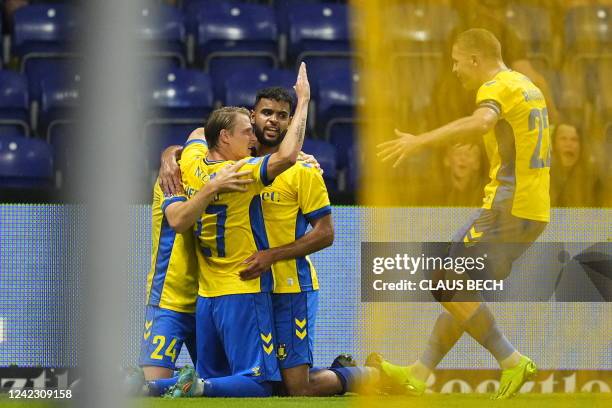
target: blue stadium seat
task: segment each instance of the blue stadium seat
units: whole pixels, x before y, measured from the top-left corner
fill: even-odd
[[[326,58],[332,57],[339,58],[349,58],[353,55],[351,49],[347,6],[343,4],[318,4],[302,3],[293,5],[289,12],[288,18],[289,24],[289,33],[287,55],[288,61],[295,61],[298,65],[303,59]]]
[[[165,147],[175,144],[183,144],[193,129],[197,127],[201,127],[213,108],[213,95],[211,87],[211,80],[208,74],[195,70],[177,68],[155,72],[150,86],[141,94],[140,105],[145,111],[147,119],[143,130],[146,144],[149,170],[157,169],[159,162],[160,153]]]
[[[211,80],[208,74],[197,70],[178,68],[157,71],[153,74],[150,85],[142,92],[140,103],[145,110],[150,113],[149,117],[156,117],[164,119],[196,119],[203,121],[213,109],[213,94],[211,88]]]
[[[348,160],[348,153],[354,142],[356,132],[355,127],[356,123],[355,112],[358,104],[362,103],[357,95],[356,88],[360,79],[359,75],[350,71],[335,72],[321,78],[316,81],[314,96],[316,100],[316,121],[319,134],[323,134],[327,140],[335,146],[338,153],[337,160],[338,168],[345,168]]]
[[[148,57],[169,59],[175,62],[177,66],[184,67],[186,64],[185,52],[186,40],[186,31],[183,13],[179,9],[163,4],[157,5],[146,5],[139,10],[138,36],[140,40],[145,46],[150,47],[144,54]]]
[[[441,53],[448,44],[449,39],[453,31],[460,21],[456,11],[448,6],[437,4],[427,4],[419,1],[418,3],[407,3],[394,7],[387,8],[386,12],[393,15],[390,21],[401,21],[401,24],[392,24],[390,28],[395,44],[396,52],[436,52]]]
[[[44,187],[51,187],[53,184],[53,155],[51,146],[43,141],[33,138],[25,138],[18,136],[0,135],[0,187],[21,188]]]
[[[323,177],[329,190],[337,190],[336,149],[333,145],[324,141],[309,139],[305,139],[304,141],[302,150],[306,153],[311,154],[316,158],[324,172]]]
[[[291,90],[296,81],[296,74],[290,70],[264,69],[254,70],[248,69],[243,72],[236,73],[226,81],[224,97],[222,99],[224,105],[235,106],[242,106],[252,108],[257,92],[261,89],[269,87],[278,86]]]
[[[4,29],[3,25],[4,19],[3,10],[0,10],[0,33],[4,33]],[[0,67],[1,67],[3,62],[2,60],[2,56],[0,56]],[[1,6],[3,2],[0,2],[0,4]]]
[[[289,31],[289,19],[288,17],[291,10],[293,8],[297,5],[308,3],[312,4],[315,3],[322,3],[322,0],[275,0],[274,4],[279,32],[283,34],[288,35]]]
[[[326,136],[329,131],[330,121],[336,118],[353,118],[355,109],[358,103],[356,88],[360,80],[359,74],[348,71],[337,71],[324,76],[316,80],[312,99],[316,99],[316,118],[318,127]]]
[[[50,73],[41,80],[41,97],[40,110],[38,118],[38,130],[40,135],[45,135],[48,142],[51,142],[53,138],[53,133],[57,128],[74,121],[77,115],[77,110],[80,105],[80,86],[81,78],[79,74],[68,76],[58,73]]]
[[[38,59],[45,58],[62,58],[74,56],[72,48],[78,29],[79,22],[72,8],[64,4],[56,4],[52,5],[32,5],[19,8],[14,15],[14,32],[12,36],[12,54],[21,59],[20,70],[25,71],[27,65]]]
[[[237,1],[223,1],[202,0],[189,2],[186,6],[186,14],[192,18],[196,15],[195,22],[188,25],[194,26],[193,31],[195,38],[195,60],[198,65],[202,65],[213,79],[213,87],[216,99],[221,100],[224,95],[224,85],[228,78],[239,72],[243,72],[246,66],[252,69],[261,69],[274,68],[278,66],[278,60],[277,53],[278,49],[276,24],[272,7],[255,4],[247,4]]]
[[[506,21],[510,27],[521,27],[515,31],[518,36],[527,46],[530,59],[539,58],[545,59],[550,66],[553,36],[550,11],[542,6],[516,3],[510,2],[506,8]]]
[[[273,9],[268,6],[256,4],[244,4],[236,2],[223,2],[219,3],[212,3],[197,16],[198,22],[198,27],[196,39],[196,60],[204,66],[205,70],[215,76],[216,71],[222,71],[231,66],[243,66],[247,64],[252,67],[277,67],[278,60],[277,28]]]
[[[348,152],[347,178],[346,176],[347,184],[347,191],[355,191],[359,188],[360,178],[360,172],[363,162],[361,159],[361,155],[357,144],[353,144],[352,148]]]
[[[40,101],[41,95],[41,80],[47,76],[52,75],[64,74],[69,77],[77,73],[79,68],[78,59],[41,59],[36,61],[36,63],[28,64],[26,67],[25,72],[28,84],[28,90],[30,101]]]
[[[337,72],[341,72],[358,71],[360,64],[360,59],[355,57],[353,58],[347,58],[346,56],[326,57],[312,55],[310,56],[305,56],[302,61],[306,62],[309,80],[311,83],[315,83],[320,79],[332,75]]]
[[[30,131],[29,124],[29,107],[27,85],[25,75],[10,71],[0,71],[0,134],[19,134],[23,136],[28,136]]]
[[[181,5],[185,18],[187,33],[191,35],[197,35],[198,25],[198,16],[211,7],[225,7],[229,9],[232,5],[243,4],[243,2],[236,0],[182,0]]]
[[[612,52],[612,6],[605,6],[579,6],[569,9],[566,14],[564,31],[565,47],[568,51],[578,54],[598,52]]]

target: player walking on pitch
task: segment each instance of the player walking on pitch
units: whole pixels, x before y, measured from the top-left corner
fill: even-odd
[[[550,213],[549,183],[550,143],[547,108],[542,92],[525,76],[507,68],[502,59],[500,43],[491,32],[483,29],[471,29],[459,34],[452,48],[453,70],[466,90],[478,89],[476,99],[477,108],[472,115],[451,122],[439,128],[417,136],[397,131],[399,138],[379,145],[378,155],[384,161],[394,160],[394,168],[417,150],[443,142],[447,143],[462,137],[482,136],[490,163],[490,181],[485,187],[483,205],[453,238],[449,256],[473,256],[484,251],[489,243],[520,243],[507,246],[493,254],[489,252],[488,263],[495,279],[503,279],[509,274],[512,264],[541,234],[549,221]],[[503,370],[499,389],[494,398],[503,399],[514,396],[524,383],[536,374],[536,366],[528,357],[521,355],[501,332],[490,310],[483,302],[480,294],[474,294],[460,302],[441,302],[446,310],[438,317],[425,351],[413,365],[404,367],[391,364],[375,354],[370,356],[369,363],[380,367],[383,373],[396,384],[402,385],[407,393],[420,396],[425,390],[425,383],[429,375],[465,331],[494,355]]]

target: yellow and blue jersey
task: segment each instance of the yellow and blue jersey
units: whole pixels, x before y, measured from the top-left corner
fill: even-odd
[[[309,222],[331,213],[330,203],[326,187],[320,172],[309,164],[299,162],[277,177],[271,185],[266,187],[260,195],[263,208],[265,225],[268,236],[269,243],[272,248],[292,243],[304,235],[308,226]],[[308,256],[296,259],[284,260],[275,263],[272,267],[274,279],[274,293],[295,293],[319,289],[316,271]]]
[[[165,217],[164,212],[168,205],[174,202],[187,200],[184,195],[165,197],[157,181],[153,191],[152,216],[152,241],[153,245],[151,266],[147,278],[147,304],[149,305],[184,313],[194,313],[198,287],[197,276],[198,270],[195,252],[195,240],[191,231],[178,234],[171,228]],[[197,161],[206,155],[207,149],[205,142],[200,140],[186,144],[182,156],[181,161],[185,162],[187,170],[194,172],[197,167]]]
[[[242,262],[256,251],[269,248],[268,240],[263,218],[260,194],[271,181],[267,176],[267,165],[270,155],[252,158],[239,171],[251,171],[250,177],[255,181],[247,186],[247,192],[223,193],[217,195],[202,215],[195,228],[195,234],[199,241],[200,248],[197,254],[199,267],[199,296],[212,297],[234,294],[254,293],[272,291],[273,281],[271,274],[265,273],[258,279],[242,281],[239,274],[246,267]],[[199,174],[208,174],[212,178],[225,166],[233,164],[233,161],[211,161],[204,159],[198,167],[198,171],[183,175],[187,191],[191,192],[199,190],[205,181],[198,177]]]
[[[520,218],[548,222],[550,218],[550,194],[549,196],[551,145],[547,109],[543,94],[526,76],[511,70],[505,70],[500,72],[490,81],[482,85],[477,92],[476,102],[479,107],[487,107],[497,112],[500,117],[495,127],[484,136],[484,144],[490,163],[490,183],[485,186],[485,195],[482,208],[489,209],[509,207],[512,215]]]

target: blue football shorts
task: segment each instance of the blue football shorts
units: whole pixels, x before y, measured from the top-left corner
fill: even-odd
[[[280,381],[280,375],[275,348],[276,336],[273,321],[272,301],[269,292],[249,294],[238,294],[213,297],[198,297],[196,307],[197,326],[196,331],[198,360],[196,366],[198,374],[201,378],[209,378],[236,375],[248,376],[259,382],[270,381]]]
[[[139,361],[139,366],[152,366],[163,367],[175,370],[176,368],[175,363],[180,353],[183,344],[185,344],[194,364],[196,360],[195,323],[195,314],[191,313],[182,313],[154,306],[148,305],[146,311],[144,331],[141,344],[141,351]]]
[[[452,258],[463,257],[484,257],[486,267],[482,270],[473,269],[467,272],[472,279],[505,279],[511,271],[513,262],[523,254],[537,239],[542,233],[548,223],[520,218],[513,216],[508,209],[480,209],[476,211],[465,225],[453,236],[448,255]]]
[[[278,294],[272,294],[272,300],[277,337],[277,355],[281,370],[307,364],[312,367],[313,363],[313,358],[315,327],[318,305],[318,290],[298,293]]]

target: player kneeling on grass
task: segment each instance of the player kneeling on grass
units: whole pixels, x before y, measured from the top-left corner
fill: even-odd
[[[197,276],[198,271],[193,233],[189,231],[178,233],[174,230],[166,215],[168,205],[181,199],[176,196],[163,196],[159,183],[155,183],[152,210],[152,238],[153,244],[152,263],[147,279],[147,303],[143,336],[139,361],[139,368],[131,369],[125,381],[128,394],[160,395],[167,391],[168,387],[176,383],[173,379],[176,360],[184,343],[193,361],[196,362],[195,335],[195,308],[198,287]],[[195,211],[202,211],[218,193],[241,192],[250,181],[244,179],[245,173],[236,171],[246,162],[246,159],[222,170],[197,193],[190,202]],[[184,150],[184,157],[188,162],[190,155],[198,155],[198,145],[194,145]]]
[[[195,223],[198,242],[199,287],[196,309],[197,372],[206,381],[194,381],[194,375],[188,375],[188,369],[181,373],[172,394],[176,396],[202,395],[212,397],[262,397],[272,395],[273,383],[281,380],[274,345],[275,340],[270,296],[272,277],[269,273],[257,279],[246,281],[239,279],[243,261],[255,251],[268,247],[259,194],[276,177],[295,163],[302,145],[309,97],[309,87],[304,63],[301,65],[296,84],[298,103],[296,110],[296,122],[291,126],[285,139],[276,153],[257,158],[250,158],[243,168],[255,182],[247,186],[247,192],[238,194],[221,194],[215,197],[214,203],[198,214],[187,213],[186,205],[193,199],[193,192],[200,190],[205,183],[198,175],[207,174],[213,179],[221,169],[250,154],[256,140],[253,133],[249,112],[241,108],[220,108],[212,113],[206,124],[205,133],[209,149],[207,156],[200,164],[200,170],[194,174],[182,174],[189,200],[170,204],[167,210],[170,223],[176,217],[175,230],[187,229]]]
[[[323,181],[318,170],[300,161],[278,176],[261,194],[265,225],[272,249],[258,251],[247,259],[245,269],[241,274],[243,281],[258,279],[272,267],[275,283],[273,302],[277,334],[277,352],[280,362],[285,394],[323,396],[338,394],[347,390],[355,391],[366,372],[376,376],[376,371],[369,368],[344,367],[337,358],[331,369],[321,368],[312,368],[312,349],[318,285],[314,268],[305,256],[330,244],[333,237],[329,202]],[[258,140],[257,153],[264,156],[277,152],[290,123],[293,99],[288,92],[280,88],[270,88],[259,91],[251,119]],[[188,366],[182,372],[173,395],[178,396],[199,395],[200,391],[210,396],[213,386],[206,392],[206,385],[216,382],[198,379],[194,370]],[[313,230],[305,235],[306,224],[309,220],[313,225]],[[241,390],[234,390],[235,396],[245,396]],[[176,180],[169,180],[167,185],[177,185]],[[269,340],[266,348],[272,350],[273,346]],[[304,222],[295,223],[301,217]],[[173,173],[171,164],[168,169]]]

